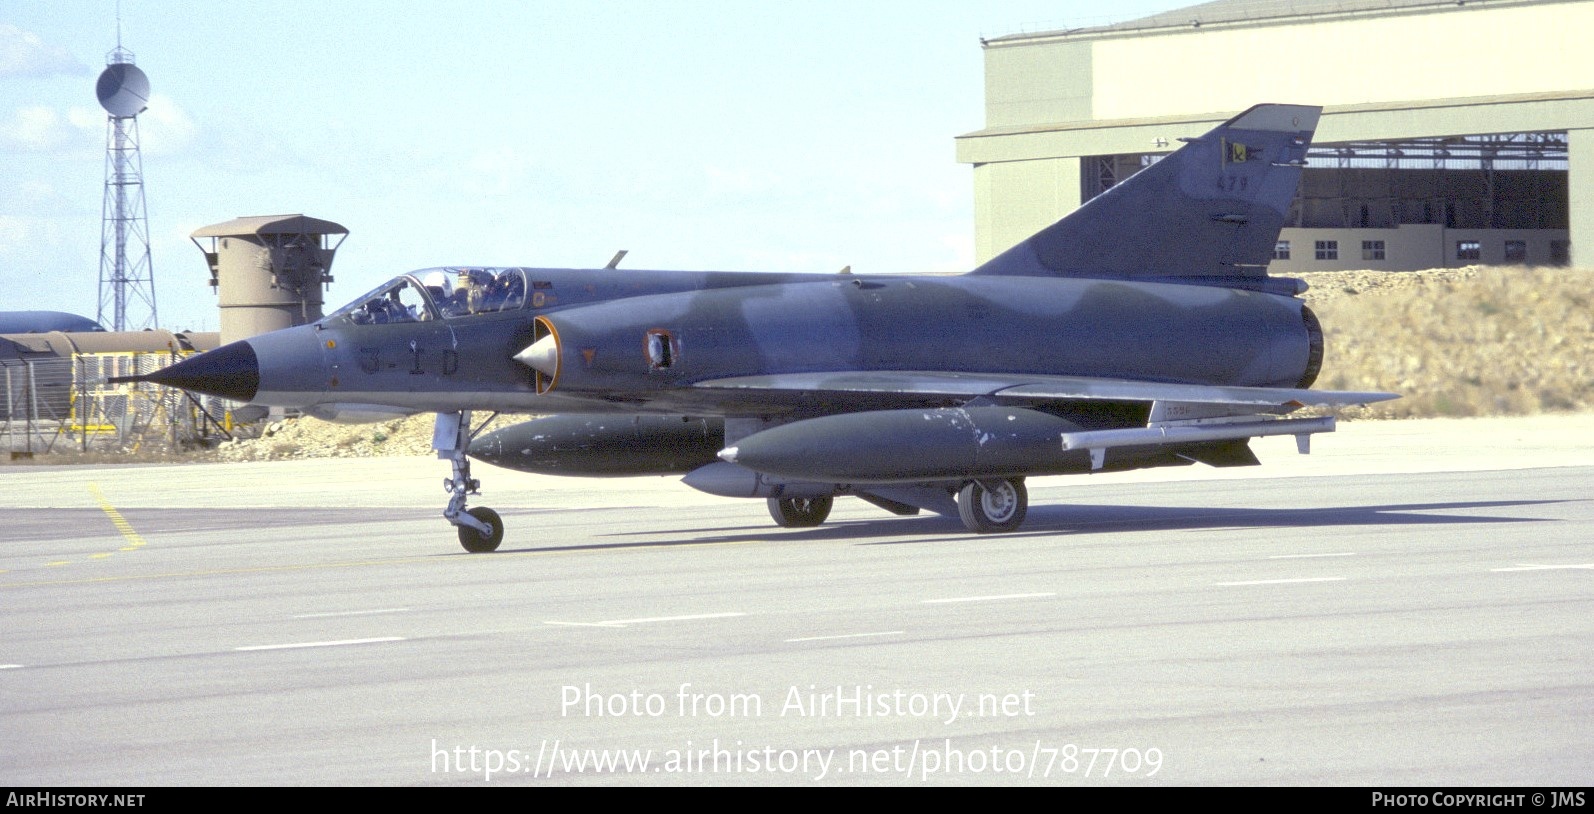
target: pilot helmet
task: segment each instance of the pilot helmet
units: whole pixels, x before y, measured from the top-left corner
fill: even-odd
[[[444,297],[449,296],[452,292],[452,282],[447,274],[439,269],[428,273],[422,277],[422,284],[427,287],[439,290]]]

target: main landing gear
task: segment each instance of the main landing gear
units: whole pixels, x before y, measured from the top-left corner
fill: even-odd
[[[450,460],[452,467],[452,477],[444,479],[444,488],[452,495],[442,515],[456,527],[459,541],[465,550],[472,553],[494,552],[502,541],[504,528],[501,518],[494,510],[484,507],[466,508],[467,495],[479,495],[480,481],[471,477],[467,453],[472,439],[497,417],[496,411],[473,430],[470,423],[470,411],[437,413],[433,442],[439,458]]]
[[[772,497],[767,499],[768,508],[772,518],[779,526],[787,528],[808,528],[820,526],[827,518],[832,508],[833,498],[829,497],[809,498],[778,498]]]
[[[960,518],[969,531],[983,534],[1015,531],[1023,523],[1027,510],[1027,491],[1022,478],[1010,478],[999,480],[977,480],[965,484],[958,493],[957,501]]]
[[[1001,479],[987,479],[971,481],[961,485],[948,484],[948,492],[956,494],[956,511],[968,531],[980,534],[1013,532],[1021,526],[1027,514],[1027,491],[1023,477]],[[833,502],[832,497],[800,498],[785,498],[769,497],[767,503],[769,512],[777,525],[786,528],[809,528],[819,526],[828,518]],[[926,504],[910,504],[895,503],[876,496],[868,496],[866,500],[901,514],[913,512]],[[951,514],[952,504],[946,503],[927,506],[944,514]]]

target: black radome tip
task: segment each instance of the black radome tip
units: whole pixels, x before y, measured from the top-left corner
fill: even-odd
[[[241,402],[250,402],[256,397],[260,381],[260,369],[255,351],[247,341],[239,341],[194,356],[160,370],[138,376],[112,378],[110,382],[129,381],[143,381]]]

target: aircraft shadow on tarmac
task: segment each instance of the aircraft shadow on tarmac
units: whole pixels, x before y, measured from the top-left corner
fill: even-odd
[[[730,527],[624,532],[604,536],[676,535],[668,540],[500,549],[506,553],[518,552],[588,550],[756,542],[857,540],[864,545],[889,545],[940,542],[960,539],[979,540],[1128,531],[1193,531],[1235,528],[1251,529],[1268,528],[1430,525],[1498,523],[1555,522],[1555,518],[1493,516],[1480,514],[1428,514],[1565,503],[1559,500],[1476,501],[1278,509],[1058,504],[1031,508],[1022,531],[998,535],[972,535],[963,530],[957,518],[928,514],[915,517],[885,517],[860,521],[836,520],[814,529],[796,529]]]

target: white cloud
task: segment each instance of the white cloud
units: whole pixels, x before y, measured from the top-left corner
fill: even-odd
[[[51,256],[54,250],[66,245],[73,235],[76,223],[66,219],[22,216],[0,215],[0,254],[8,273],[18,271],[25,273],[37,270],[43,258]]]
[[[103,110],[87,106],[73,107],[63,111],[45,106],[32,106],[15,110],[9,120],[0,121],[0,149],[18,152],[54,154],[104,152],[108,118]],[[138,117],[139,147],[145,154],[170,155],[185,151],[194,141],[197,129],[193,121],[170,97],[157,94],[151,98],[149,108]]]
[[[64,114],[56,109],[44,106],[31,106],[16,110],[8,121],[0,121],[0,149],[23,152],[46,153],[70,152],[91,148],[97,141],[95,128],[89,126],[83,116],[73,111]]]
[[[158,93],[151,96],[148,107],[138,118],[141,150],[151,155],[170,155],[184,152],[193,143],[197,130],[195,123],[178,105],[171,97]],[[104,118],[102,114],[100,118],[102,128]]]
[[[90,73],[88,66],[81,62],[64,47],[47,43],[38,35],[11,24],[0,24],[0,78],[13,76],[32,77],[43,77],[60,74],[71,75],[82,75]]]
[[[105,129],[105,114],[101,109],[85,107],[74,107],[67,110],[66,119],[75,127],[88,132],[95,132]]]

